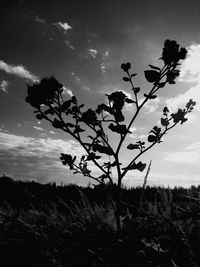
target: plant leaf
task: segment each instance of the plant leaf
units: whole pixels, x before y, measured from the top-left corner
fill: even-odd
[[[86,161],[90,161],[95,159],[95,154],[96,153],[92,152],[88,154]]]
[[[161,124],[164,126],[168,126],[169,124],[169,122],[167,118],[161,118]]]
[[[114,132],[118,133],[119,134],[125,134],[127,130],[126,127],[126,125],[113,125],[112,123],[107,127]]]
[[[149,99],[154,99],[158,97],[155,95],[150,95],[144,94],[144,97],[147,97]]]
[[[126,97],[125,102],[129,104],[131,103],[135,103],[135,101],[129,98],[127,98]]]
[[[140,89],[140,87],[135,87],[133,90],[136,92],[134,93],[139,93]]]
[[[53,122],[52,121],[52,126],[55,128],[61,128],[65,125],[63,123],[55,118]]]
[[[81,126],[77,125],[76,128],[75,128],[73,133],[75,134],[78,133],[86,131],[85,130],[79,127]]]
[[[154,135],[149,135],[147,140],[149,141],[147,142],[156,142],[157,141],[157,137]]]
[[[132,74],[131,73],[131,77],[134,77],[138,74],[136,73]]]
[[[166,82],[163,82],[159,83],[159,88],[163,88],[165,86]]]
[[[127,149],[134,150],[135,149],[139,149],[139,145],[135,144],[129,144],[127,147]]]
[[[41,114],[37,114],[36,117],[38,120],[41,120],[45,117]]]
[[[103,153],[109,155],[113,155],[113,152],[111,148],[106,146],[103,146],[98,144],[94,144],[93,147],[93,151],[96,151],[94,152],[98,151],[99,153]]]
[[[153,65],[149,65],[151,64],[148,65],[153,69],[161,71],[160,70],[160,68]]]
[[[68,127],[74,127],[75,125],[71,123],[66,123],[65,125]]]
[[[47,115],[49,114],[54,115],[54,109],[52,108],[50,108],[45,111],[43,112]]]
[[[121,64],[121,68],[126,72],[131,68],[131,64],[129,62],[127,63],[123,63]]]
[[[155,95],[151,95],[147,98],[152,99],[154,99],[158,97]]]
[[[71,100],[66,100],[68,101],[65,101],[62,105],[60,109],[61,112],[65,112],[70,106],[72,102]]]
[[[99,176],[98,179],[105,179],[110,177],[106,174],[103,174]]]
[[[127,82],[131,81],[129,80],[131,79],[127,77],[123,77],[123,80]]]
[[[145,169],[146,165],[146,163],[142,163],[140,160],[140,162],[136,163],[138,164],[134,163],[130,166],[129,170],[132,170],[136,169],[140,171],[141,172]]]
[[[146,78],[148,82],[152,83],[158,81],[160,77],[160,73],[154,70],[147,70],[143,72],[145,73],[145,77]]]

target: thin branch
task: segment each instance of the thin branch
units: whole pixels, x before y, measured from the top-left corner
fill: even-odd
[[[127,73],[130,80],[130,83],[132,88],[131,89],[133,90],[135,98],[136,106],[137,110],[139,105],[138,104],[137,94],[134,89],[135,88],[133,84],[131,75],[130,74],[128,70]]]
[[[176,127],[174,126],[178,123],[174,123],[171,127],[165,129],[161,135],[160,134],[159,140],[158,140],[150,145],[139,153],[138,152],[138,156],[137,154],[128,165],[129,166],[125,167],[123,172],[121,176],[122,179],[130,169],[130,166],[143,154],[151,148],[156,144],[159,142],[166,132],[167,132],[174,127]]]
[[[120,141],[116,151],[116,154],[118,154],[122,145],[124,140],[125,140],[126,136],[130,129],[132,125],[139,113],[141,109],[144,105],[149,99],[148,96],[149,96],[154,93],[155,88],[159,85],[158,84],[154,84],[154,85],[147,96],[145,98],[142,103],[138,106],[136,111],[133,117],[129,123],[128,128],[127,126],[127,131],[124,135]],[[161,70],[161,75],[158,83],[160,82],[167,73],[168,71],[166,64]]]
[[[66,127],[62,127],[62,130],[68,133],[75,139],[76,139],[85,150],[87,153],[88,154],[89,154],[89,150],[87,148],[84,144],[83,141],[74,134],[73,133],[69,128],[65,126]],[[109,174],[100,166],[100,164],[94,159],[92,159],[93,163],[104,173],[107,175]],[[49,119],[49,117],[44,114],[44,113],[41,109],[41,107],[39,110],[46,120],[50,121],[49,122],[53,123],[53,121]],[[63,124],[64,125],[65,123],[62,117],[61,112],[60,114],[54,110],[56,114]]]

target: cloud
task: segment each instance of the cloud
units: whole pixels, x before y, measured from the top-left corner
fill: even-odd
[[[57,23],[53,23],[53,25],[60,29],[64,30],[65,33],[69,30],[73,28],[66,22],[62,23],[63,22],[55,22]]]
[[[145,110],[146,115],[148,113],[152,113],[156,111],[158,109],[161,102],[160,98],[156,97],[158,98],[152,99],[147,101],[144,106]],[[144,100],[144,98],[141,98],[139,101],[139,106]]]
[[[123,90],[119,90],[121,91],[130,99],[132,99],[132,94],[125,91]]]
[[[200,152],[194,151],[183,151],[185,152],[181,152],[173,153],[167,156],[166,160],[169,161],[179,163],[187,163],[191,164],[198,165],[200,161]]]
[[[96,56],[98,53],[99,52],[95,49],[90,49],[92,48],[88,49],[89,54],[94,58],[96,58]]]
[[[141,134],[142,131],[144,131],[144,127],[132,127],[130,128],[131,134],[128,135],[128,137],[136,139],[136,138],[139,139],[146,139],[148,136],[149,135]]]
[[[1,126],[0,124],[0,132],[8,133],[9,131],[4,127],[6,126],[2,124]]]
[[[194,44],[187,47],[187,49],[188,51],[186,59],[182,62],[180,76],[179,80],[181,81],[194,82],[200,82],[200,44]]]
[[[125,103],[125,109],[129,111],[132,111],[134,106],[134,104],[132,103]],[[123,90],[119,90],[122,91],[129,99],[133,100],[132,94],[127,92]]]
[[[104,93],[108,94],[108,93],[110,94],[117,91],[119,92],[120,91],[124,93],[128,98],[133,100],[132,94],[127,92],[123,90],[118,88],[117,86],[113,86],[111,85],[109,89],[107,87],[103,87],[101,91],[102,94],[106,94]],[[124,107],[126,111],[132,111],[133,109],[133,103],[125,103],[125,106]],[[107,98],[106,99],[107,105],[108,103],[109,102]]]
[[[47,22],[43,19],[42,19],[38,16],[36,16],[35,19],[35,21],[41,24],[45,24]]]
[[[177,110],[178,108],[183,107],[184,107],[187,102],[191,99],[194,99],[192,100],[196,101],[196,106],[194,107],[196,111],[197,110],[200,111],[200,83],[195,86],[190,88],[188,91],[183,94],[179,94],[179,95],[173,98],[170,98],[166,100],[166,105],[168,106],[169,110],[173,112]]]
[[[63,89],[63,93],[66,94],[68,94],[71,98],[73,95],[73,93],[71,89],[70,88],[66,88],[64,85]]]
[[[83,86],[82,89],[86,91],[92,91],[90,90],[92,89],[87,86]]]
[[[58,158],[61,152],[62,153],[67,153],[76,155],[80,155],[84,153],[84,151],[82,147],[76,142],[72,140],[66,141],[59,139],[45,138],[47,139],[41,138],[35,138],[15,135],[13,134],[0,132],[0,151],[5,150],[9,151],[14,155],[18,156],[21,155],[29,157],[34,156],[41,158],[45,156],[45,157],[52,158]]]
[[[111,69],[111,65],[107,62],[107,60],[110,55],[110,54],[109,50],[107,50],[103,52],[101,56],[102,57],[102,61],[100,65],[100,70],[101,68],[102,73],[106,73],[106,72],[110,67]]]
[[[17,178],[25,177],[27,178],[39,180],[41,182],[55,181],[59,182],[64,181],[70,182],[72,178],[78,183],[81,184],[81,183],[86,185],[88,183],[88,179],[83,179],[81,175],[77,175],[73,176],[73,172],[70,171],[69,168],[63,165],[62,164],[59,158],[61,153],[65,153],[70,154],[73,156],[77,156],[77,162],[79,161],[81,156],[86,154],[85,150],[76,141],[72,140],[65,141],[61,139],[45,138],[34,138],[16,135],[4,132],[0,132],[0,167],[1,171],[6,173]],[[92,170],[93,174],[98,176],[100,174],[96,166],[89,162],[88,163],[88,167]]]
[[[108,67],[106,63],[104,62],[103,61],[100,65],[101,71],[104,73],[107,71]]]
[[[174,174],[170,175],[158,172],[153,172],[153,165],[151,170],[148,176],[147,183],[147,185],[154,186],[162,186],[166,187],[170,186],[171,187],[178,186],[189,187],[192,185],[198,185],[199,183],[199,176],[197,175],[190,175],[189,179],[187,175],[180,174],[182,175],[176,174]],[[138,184],[142,185],[144,175],[140,180],[139,182],[134,184],[136,186],[138,186]],[[131,177],[130,176],[130,184],[133,180],[133,178],[131,182]]]
[[[77,76],[75,72],[71,72],[71,74],[74,80],[79,83],[81,80],[81,78]]]
[[[65,40],[64,42],[67,46],[69,48],[73,50],[76,49],[74,47],[69,40]]]
[[[24,67],[25,66],[19,65],[12,65],[8,64],[5,62],[1,60],[0,61],[0,70],[2,70],[9,74],[12,74],[18,76],[18,77],[33,81],[34,82],[38,81],[40,79],[35,75],[33,74]]]
[[[172,112],[177,110],[177,108],[182,107],[190,100],[188,99],[193,99],[197,103],[195,107],[195,110],[200,111],[200,44],[194,44],[187,47],[188,53],[186,59],[182,62],[180,70],[180,74],[179,81],[184,82],[191,82],[195,84],[188,90],[188,91],[173,98],[167,99],[166,103],[169,108]]]
[[[166,158],[167,162],[168,161],[179,163],[187,163],[195,165],[199,165],[200,159],[200,142],[197,142],[185,148],[185,150],[180,152],[172,153],[168,154]]]
[[[197,143],[192,143],[194,144],[190,145],[185,149],[190,150],[200,151],[200,142],[195,142]]]
[[[104,60],[108,58],[110,54],[108,49],[107,51],[106,49],[106,51],[102,53],[102,59]]]
[[[5,80],[2,80],[0,84],[0,91],[2,91],[6,93],[8,93],[7,88],[9,84],[9,82]]]
[[[45,130],[41,127],[35,126],[33,126],[33,128],[39,131],[43,131]]]
[[[137,137],[140,139],[147,139],[148,135],[144,134],[142,134]]]
[[[137,138],[137,132],[136,134],[137,128],[136,127],[132,127],[131,126],[130,131],[132,133],[128,134],[128,137],[133,138]]]

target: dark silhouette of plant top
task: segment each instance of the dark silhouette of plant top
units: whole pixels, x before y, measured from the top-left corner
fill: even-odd
[[[181,61],[185,59],[187,53],[186,49],[179,46],[176,41],[166,40],[164,46],[160,60],[164,63],[162,68],[151,65],[149,70],[144,71],[145,78],[151,85],[151,89],[145,94],[143,99],[139,103],[138,96],[141,88],[134,85],[134,77],[138,74],[130,72],[131,68],[131,63],[122,63],[121,68],[126,74],[123,78],[124,81],[129,83],[133,94],[134,100],[129,98],[121,91],[117,91],[110,94],[106,94],[108,100],[107,104],[103,103],[99,105],[95,110],[91,109],[84,110],[84,104],[79,104],[75,96],[73,96],[69,99],[64,99],[63,86],[53,77],[49,78],[45,78],[40,81],[28,86],[28,92],[26,100],[29,104],[35,108],[36,118],[40,120],[44,119],[50,122],[54,128],[61,129],[72,136],[84,149],[86,154],[82,156],[78,163],[76,156],[62,153],[60,158],[63,164],[67,166],[76,173],[80,173],[96,181],[101,184],[108,182],[112,185],[118,187],[118,194],[115,200],[111,199],[116,217],[117,230],[121,228],[119,215],[120,207],[120,191],[123,179],[127,172],[134,170],[144,171],[146,164],[137,159],[156,144],[161,142],[163,136],[178,124],[182,124],[187,121],[186,115],[192,111],[196,103],[190,99],[185,108],[181,109],[174,113],[170,113],[168,108],[164,107],[161,119],[161,127],[156,126],[150,131],[146,142],[138,141],[135,143],[130,143],[127,147],[128,150],[134,150],[135,153],[126,167],[122,165],[120,154],[121,149],[128,134],[131,133],[130,129],[142,108],[149,101],[156,98],[158,90],[163,88],[167,84],[174,84],[180,72],[178,68]],[[125,120],[123,110],[125,104],[133,104],[136,110],[128,124],[123,123]],[[111,146],[108,137],[111,131],[118,136],[119,140],[118,144],[115,148]],[[102,173],[96,177],[88,166],[88,162],[93,162]],[[112,174],[113,167],[117,169],[117,185],[115,185]],[[109,156],[109,161],[101,163],[105,155]]]

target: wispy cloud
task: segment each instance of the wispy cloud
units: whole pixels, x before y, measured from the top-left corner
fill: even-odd
[[[64,30],[65,33],[69,30],[73,28],[66,22],[62,23],[63,22],[55,22],[57,23],[53,23],[53,25],[60,29]]]
[[[106,50],[106,51],[102,53],[102,59],[104,60],[108,58],[110,54],[109,50]]]
[[[157,111],[157,110],[159,107],[161,103],[161,101],[159,97],[158,97],[154,99],[152,99],[150,100],[145,103],[144,108],[145,109],[145,113],[152,113],[156,111]],[[141,104],[144,100],[144,98],[142,98],[139,100],[139,104]]]
[[[69,168],[63,165],[62,164],[59,158],[61,153],[65,153],[70,154],[73,156],[77,156],[78,161],[82,155],[86,153],[84,150],[76,141],[72,140],[65,141],[61,139],[45,138],[35,138],[20,136],[13,134],[2,132],[0,132],[0,167],[1,171],[18,178],[24,177],[27,179],[29,178],[39,180],[40,182],[55,181],[59,182],[64,180],[70,183],[72,176],[75,182],[76,181],[80,184],[82,180],[85,185],[88,183],[88,179],[80,179],[80,175],[73,176],[73,172],[70,171]],[[97,167],[91,166],[91,171],[97,172]]]
[[[92,91],[90,90],[92,89],[87,86],[82,86],[82,89],[86,91]]]
[[[128,137],[136,139],[136,138],[139,139],[145,139],[149,136],[145,134],[143,134],[144,129],[145,131],[144,127],[132,127],[130,128],[131,134],[128,135]]]
[[[182,94],[180,94],[176,97],[167,99],[166,103],[169,108],[173,111],[177,110],[177,108],[182,107],[190,100],[188,99],[193,99],[197,103],[195,107],[195,110],[200,111],[200,44],[194,44],[187,47],[188,53],[187,57],[186,58],[183,62],[181,66],[181,70],[180,74],[179,81],[184,82],[191,82],[194,84],[193,85],[189,90]]]
[[[35,19],[35,21],[41,24],[45,24],[46,22],[46,21],[38,16],[36,16]]]
[[[180,81],[195,82],[200,82],[200,44],[194,44],[187,47],[188,52],[186,58],[183,62],[181,66],[180,78],[179,79]]]
[[[8,64],[5,62],[1,60],[0,61],[0,70],[2,70],[9,74],[12,74],[25,79],[30,80],[34,82],[39,80],[39,78],[35,75],[33,74],[24,67],[25,66],[19,65],[14,65]]]
[[[94,58],[96,58],[96,56],[98,53],[99,52],[95,49],[90,49],[92,48],[88,49],[88,53]]]
[[[42,127],[36,126],[34,124],[33,128],[39,131],[44,131],[44,129]]]
[[[66,141],[59,139],[45,138],[47,139],[41,138],[35,138],[15,135],[13,134],[0,132],[0,151],[2,150],[6,150],[17,156],[21,155],[26,156],[35,156],[41,158],[44,156],[47,157],[54,158],[58,158],[61,152],[62,153],[67,153],[76,155],[80,155],[84,152],[81,146],[76,142],[72,140]]]
[[[183,151],[185,152],[180,152],[169,154],[166,159],[168,161],[179,163],[187,163],[197,165],[199,165],[200,159],[200,151],[196,152],[198,151]]]
[[[132,103],[125,103],[125,109],[129,111],[132,111],[134,106],[134,104]],[[127,92],[123,90],[119,90],[122,91],[129,99],[133,100],[132,94]]]
[[[197,142],[193,144],[187,147],[186,147],[184,151],[177,152],[175,153],[171,153],[167,155],[166,160],[169,161],[179,163],[187,163],[195,165],[199,165],[200,159],[200,142]]]
[[[81,80],[82,79],[78,76],[77,75],[75,72],[72,72],[70,73],[75,81],[79,83]]]
[[[7,89],[9,84],[9,82],[5,80],[2,80],[0,84],[0,91],[2,91],[6,93],[8,93]]]
[[[102,61],[100,65],[100,70],[101,68],[102,73],[106,73],[107,71],[111,66],[107,61],[107,60],[110,55],[110,54],[109,50],[107,50],[103,52],[101,56],[102,57]]]
[[[63,93],[69,95],[71,98],[73,95],[73,93],[71,89],[64,86],[63,89]]]
[[[190,175],[190,178],[186,175],[180,174],[182,175],[176,174],[167,174],[153,171],[154,163],[153,161],[152,168],[148,176],[147,185],[154,186],[163,186],[168,187],[168,186],[172,187],[177,186],[189,187],[192,185],[198,185],[199,183],[199,176],[197,175]],[[132,175],[128,175],[124,177],[124,181],[127,186],[136,186],[140,185],[142,186],[144,179],[144,173],[142,173],[134,176],[134,180]]]
[[[195,100],[197,104],[194,109],[200,111],[200,84],[195,85],[197,86],[192,87],[186,92],[184,94],[180,94],[177,96],[173,98],[170,98],[166,100],[166,103],[168,107],[171,111],[175,111],[178,109],[176,108],[184,107],[187,102],[191,99]]]
[[[104,62],[103,61],[100,65],[100,68],[103,73],[107,73],[106,72],[108,68],[107,64]]]
[[[73,50],[76,49],[74,47],[69,40],[65,40],[64,42],[67,46],[69,48]]]

